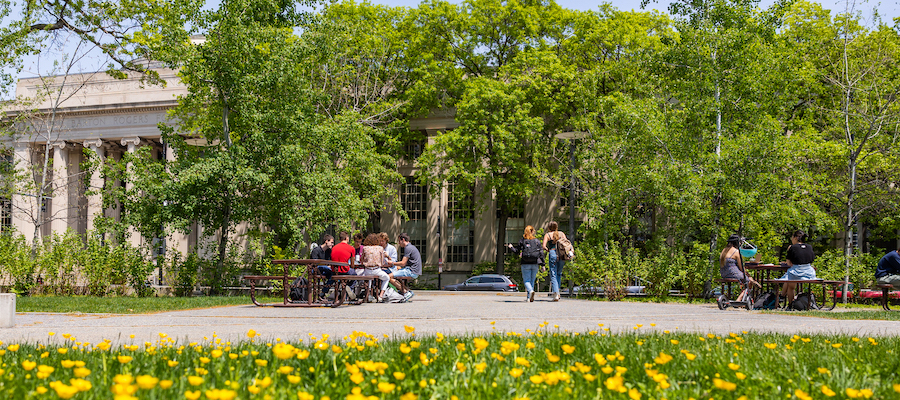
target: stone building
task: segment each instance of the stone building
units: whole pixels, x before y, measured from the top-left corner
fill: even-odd
[[[159,69],[160,77],[169,83],[165,86],[143,86],[138,79],[117,80],[103,73],[68,76],[66,86],[74,95],[56,108],[47,100],[34,107],[45,116],[55,110],[57,116],[52,134],[38,133],[3,139],[12,152],[6,161],[15,161],[18,168],[41,163],[46,155],[52,161],[49,176],[53,183],[41,202],[32,194],[20,193],[0,202],[0,222],[3,228],[12,227],[30,239],[35,234],[35,210],[43,206],[44,223],[37,234],[41,237],[71,229],[82,234],[91,229],[96,216],[116,217],[117,209],[103,209],[98,195],[84,195],[87,188],[79,183],[86,180],[94,188],[117,183],[105,181],[96,173],[88,179],[82,179],[80,167],[85,149],[102,158],[120,159],[125,152],[133,152],[141,146],[150,146],[154,155],[171,159],[173,155],[161,139],[158,124],[167,122],[167,111],[177,105],[177,97],[187,92],[172,70]],[[476,263],[493,260],[496,247],[496,211],[489,203],[478,216],[472,210],[459,207],[464,196],[473,196],[478,188],[463,188],[447,185],[438,193],[429,193],[413,179],[414,171],[412,160],[403,160],[397,167],[406,180],[399,190],[400,202],[410,219],[405,221],[393,210],[384,211],[375,229],[385,231],[393,237],[407,231],[422,253],[427,268],[443,264],[443,284],[461,281]],[[506,242],[517,242],[526,224],[541,228],[552,219],[560,221],[563,228],[567,227],[568,218],[564,208],[557,206],[560,201],[559,192],[527,200],[507,224]],[[451,112],[438,112],[410,122],[411,129],[425,132],[427,138],[458,126]],[[185,254],[203,240],[196,228],[189,235],[176,234],[166,239],[167,247]],[[17,97],[34,97],[43,83],[39,78],[19,80],[16,92]],[[425,147],[423,142],[408,149],[413,158]],[[133,245],[146,245],[140,235],[132,235]],[[7,116],[16,116],[20,110],[6,109]]]

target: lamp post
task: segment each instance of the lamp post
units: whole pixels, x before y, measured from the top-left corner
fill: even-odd
[[[559,139],[563,139],[568,141],[569,145],[570,173],[569,198],[568,204],[569,212],[569,230],[568,237],[571,242],[574,242],[575,234],[575,190],[576,186],[575,171],[575,152],[576,140],[589,136],[589,132],[577,131],[568,131],[556,134],[555,137]],[[569,297],[572,297],[574,284],[572,280],[568,280],[569,292]]]
[[[555,137],[559,139],[563,139],[568,141],[569,145],[570,171],[569,202],[569,237],[570,241],[574,241],[575,233],[575,189],[576,183],[574,170],[575,168],[575,152],[576,140],[581,139],[589,135],[589,132],[573,131],[557,133]]]

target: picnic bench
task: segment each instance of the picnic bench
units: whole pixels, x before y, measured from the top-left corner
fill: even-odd
[[[889,306],[890,296],[890,292],[894,289],[893,285],[889,284],[875,284],[874,288],[882,291],[881,304],[882,308],[886,311],[892,311]]]
[[[844,281],[818,279],[812,280],[787,280],[770,279],[762,281],[764,283],[774,285],[790,283],[795,283],[798,285],[797,290],[797,294],[804,292],[803,287],[806,287],[805,292],[813,293],[813,286],[817,285],[821,287],[822,296],[817,298],[817,302],[821,300],[821,304],[817,304],[819,310],[826,311],[831,311],[836,307],[837,301],[837,293],[836,288],[845,284]],[[790,305],[788,299],[785,299],[785,303],[782,308],[786,308]],[[829,307],[829,298],[832,300]],[[831,296],[828,295],[830,287]]]
[[[250,293],[253,304],[260,306],[291,307],[337,307],[347,302],[346,288],[354,282],[361,282],[360,290],[357,294],[357,299],[347,304],[360,304],[368,300],[374,276],[346,275],[335,274],[330,278],[333,282],[334,295],[333,299],[322,298],[318,296],[327,285],[328,277],[319,273],[318,266],[348,266],[353,269],[353,264],[314,259],[290,259],[288,260],[274,260],[272,264],[283,265],[283,274],[279,276],[257,275],[244,276],[243,279],[248,280],[251,288]],[[271,280],[282,280],[283,303],[261,304],[255,299],[255,288],[257,283]],[[290,293],[296,281],[302,277],[306,278],[306,283],[301,283],[295,287],[303,286],[306,290],[306,299],[291,300]],[[306,274],[291,275],[292,268],[301,266]]]

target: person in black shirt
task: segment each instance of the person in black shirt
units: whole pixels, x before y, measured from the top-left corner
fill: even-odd
[[[331,249],[334,244],[334,240],[333,236],[329,234],[325,234],[323,237],[322,244],[314,249],[311,253],[310,258],[313,259],[327,260],[331,261]]]
[[[812,265],[815,256],[811,245],[804,243],[807,238],[806,233],[798,229],[792,236],[790,245],[787,252],[787,259],[785,263],[789,268],[787,272],[778,280],[812,280],[817,279],[815,270]],[[797,283],[785,283],[782,288],[781,294],[789,302],[793,300],[796,291]]]

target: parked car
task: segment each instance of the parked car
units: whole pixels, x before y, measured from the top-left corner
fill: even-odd
[[[446,285],[442,288],[445,290],[454,291],[509,291],[513,292],[518,291],[517,285],[507,276],[495,274],[486,274],[484,275],[479,275],[468,278],[465,282],[456,284]]]

